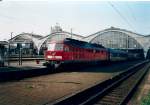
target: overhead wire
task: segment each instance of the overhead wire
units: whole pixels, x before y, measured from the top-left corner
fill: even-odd
[[[127,7],[129,10],[134,21],[136,21],[137,20],[132,9],[128,3],[126,3]]]
[[[125,15],[122,15],[120,11],[115,7],[115,5],[110,2],[108,2],[109,4],[116,12],[125,22],[126,23],[127,23],[130,28],[131,28],[136,32],[135,28],[131,25],[129,21],[123,16]]]

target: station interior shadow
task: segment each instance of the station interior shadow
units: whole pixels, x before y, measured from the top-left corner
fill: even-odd
[[[69,67],[68,65],[64,68],[60,68],[53,70],[55,69],[48,68],[47,70],[47,68],[31,70],[25,70],[21,71],[23,70],[13,72],[13,71],[9,73],[0,73],[0,82],[12,81],[21,80],[26,78],[30,78],[44,75],[48,75],[60,73],[70,73],[75,72],[86,73],[84,72],[89,73],[114,73],[121,72],[125,70],[135,64],[141,61],[130,61],[128,62],[118,62],[107,64],[103,65],[105,64],[93,65],[81,65]]]
[[[141,61],[142,60],[138,60],[136,61],[131,61],[125,62],[127,61],[121,62],[117,62],[106,64],[89,65],[81,65],[70,67],[68,66],[61,68],[56,69],[57,74],[59,72],[93,72],[100,73],[104,72],[102,73],[107,73],[120,72],[125,70],[131,66]]]

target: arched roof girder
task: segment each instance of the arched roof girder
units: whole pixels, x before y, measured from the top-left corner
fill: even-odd
[[[143,49],[143,46],[133,37],[123,32],[121,32],[113,30],[108,30],[110,31],[105,31],[102,33],[97,33],[90,41],[90,42],[95,43],[101,44],[105,46],[105,47],[114,48],[138,48],[142,49],[141,48]]]
[[[101,31],[99,31],[84,38],[84,40],[88,41],[89,43],[90,41],[90,40],[97,36],[97,35],[102,34],[106,32],[113,31],[125,33],[130,36],[136,38],[134,39],[138,38],[142,38],[144,36],[133,32],[122,29],[118,28],[113,28],[115,27],[111,28],[113,27],[106,29],[105,29]]]

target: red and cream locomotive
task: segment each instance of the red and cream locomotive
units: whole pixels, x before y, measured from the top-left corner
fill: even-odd
[[[126,51],[114,49],[109,49],[102,46],[103,45],[94,44],[86,42],[73,39],[67,38],[64,39],[60,41],[54,41],[48,42],[47,46],[47,50],[45,52],[45,58],[46,62],[43,64],[48,67],[55,68],[63,66],[67,66],[67,67],[73,64],[73,65],[78,64],[76,65],[89,64],[96,64],[104,62],[117,62],[129,60],[134,60],[143,59],[143,57],[136,57],[137,54],[131,53]]]
[[[46,63],[43,65],[46,65],[48,67],[53,67],[55,68],[61,65],[68,64],[85,63],[103,61],[108,61],[109,57],[109,53],[107,49],[102,46],[97,44],[93,44],[82,41],[74,40],[76,39],[65,38],[64,40],[60,41],[52,41],[48,43],[47,50],[45,53],[45,57]]]

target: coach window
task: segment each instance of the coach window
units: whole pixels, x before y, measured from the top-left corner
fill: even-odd
[[[64,51],[69,52],[69,47],[65,46],[67,47],[64,47]]]
[[[73,52],[71,51],[73,51],[73,47],[69,47],[69,51]]]
[[[74,47],[71,47],[70,51],[71,50],[73,53],[74,51]]]
[[[77,52],[77,48],[74,48],[74,52]]]
[[[93,53],[96,53],[96,50],[93,50]]]

